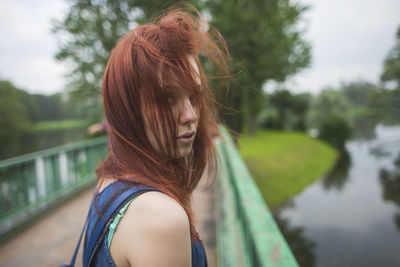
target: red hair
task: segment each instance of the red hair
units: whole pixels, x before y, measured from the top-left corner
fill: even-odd
[[[187,12],[177,9],[172,9],[154,22],[139,26],[130,31],[119,40],[110,57],[104,74],[102,87],[105,116],[110,128],[110,152],[106,160],[99,165],[96,171],[101,184],[107,177],[142,184],[155,188],[172,197],[184,208],[189,218],[192,240],[198,238],[193,225],[193,216],[190,205],[190,196],[200,179],[207,166],[210,175],[215,174],[217,159],[216,151],[209,128],[217,128],[213,117],[214,100],[207,84],[207,79],[200,63],[199,56],[213,63],[224,73],[228,70],[229,53],[225,42],[216,29],[205,30],[209,25],[202,22],[198,11],[191,7],[191,11]],[[167,98],[171,90],[183,91],[195,101],[199,118],[197,132],[191,153],[184,159],[166,155],[176,155],[177,147],[176,140],[177,124]],[[145,122],[156,138],[161,153],[156,151],[149,141],[145,129]],[[196,71],[187,56],[193,57],[199,69],[200,87],[196,81]]]

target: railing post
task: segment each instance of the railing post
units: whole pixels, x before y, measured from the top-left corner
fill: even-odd
[[[106,155],[107,147],[107,140],[104,136],[96,139],[87,140],[17,157],[15,158],[0,161],[0,242],[12,230],[17,228],[30,220],[69,196],[93,183],[95,179],[94,169],[99,160]]]

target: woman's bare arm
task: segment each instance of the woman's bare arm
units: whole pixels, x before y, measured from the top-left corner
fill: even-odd
[[[159,192],[148,192],[139,196],[131,203],[119,224],[113,238],[110,249],[111,255],[115,263],[119,266],[150,267],[148,266],[171,267],[187,267],[191,266],[191,244],[189,222],[186,212],[175,200],[164,194]]]

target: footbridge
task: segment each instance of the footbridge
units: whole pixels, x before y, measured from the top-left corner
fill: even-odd
[[[57,266],[69,262],[84,222],[96,181],[94,170],[97,163],[107,155],[107,138],[102,137],[79,142],[6,160],[0,162],[0,266]],[[294,267],[298,265],[288,245],[282,235],[226,129],[221,127],[222,136],[215,139],[220,161],[218,176],[216,182],[210,181],[203,176],[193,195],[193,206],[197,227],[206,249],[209,266],[253,266]],[[76,265],[81,266],[80,259]]]

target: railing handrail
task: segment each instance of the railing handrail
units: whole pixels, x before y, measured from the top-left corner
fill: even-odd
[[[217,147],[222,163],[221,170],[218,176],[219,188],[218,195],[219,215],[217,221],[218,247],[218,254],[219,266],[264,266],[299,267],[294,256],[279,229],[273,217],[261,195],[248,170],[235,147],[231,138],[225,128],[220,127],[220,131],[224,139],[217,142]]]
[[[93,139],[89,139],[52,148],[0,161],[0,241],[3,241],[23,225],[26,225],[44,211],[69,197],[74,195],[81,190],[93,184],[96,180],[95,169],[99,161],[107,155],[107,137],[101,137]]]
[[[221,127],[220,130],[225,140],[216,142],[222,165],[218,177],[219,189],[217,201],[219,213],[217,221],[218,261],[220,266],[274,266],[297,267],[298,265],[292,253],[275,222],[250,174],[235,147],[226,129]],[[39,213],[56,200],[73,192],[78,188],[90,184],[94,179],[94,159],[90,160],[89,155],[93,153],[98,153],[98,149],[90,152],[90,147],[106,146],[106,136],[94,139],[86,140],[9,159],[0,162],[0,175],[4,171],[9,172],[14,169],[22,168],[22,171],[17,171],[12,177],[10,173],[0,181],[18,182],[15,186],[19,187],[28,179],[29,186],[39,185],[35,192],[25,191],[25,200],[31,198],[27,196],[34,192],[35,202],[31,205],[17,205],[17,210],[8,215],[1,220],[4,224],[0,224],[0,234],[15,226],[14,222],[19,222],[29,220],[31,215]],[[7,200],[18,199],[11,193],[5,196],[3,191],[0,196],[12,198]],[[62,175],[56,173],[62,169],[67,170],[69,173]],[[64,180],[70,175],[76,177],[69,181]],[[51,174],[55,173],[56,177],[48,177],[44,172]],[[78,163],[85,165],[83,173],[79,173],[82,168]],[[4,209],[4,200],[0,205],[0,212]],[[34,170],[41,165],[42,171]],[[90,153],[82,158],[81,153]],[[41,176],[32,178],[35,173]],[[11,224],[4,221],[12,219]],[[54,182],[61,187],[55,188]],[[69,166],[59,167],[64,164]],[[10,189],[11,185],[6,185]]]
[[[79,149],[85,147],[104,143],[107,139],[107,136],[100,137],[94,138],[75,142],[51,148],[14,157],[3,160],[0,161],[0,168],[8,167],[15,164],[18,164],[29,161],[34,160],[41,157],[45,157],[58,154],[60,151],[67,152],[72,150]]]

